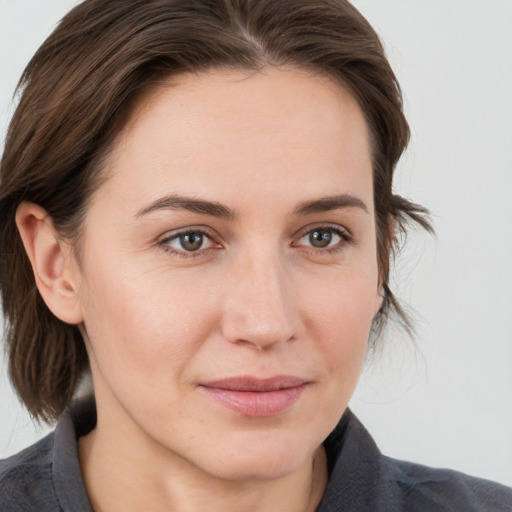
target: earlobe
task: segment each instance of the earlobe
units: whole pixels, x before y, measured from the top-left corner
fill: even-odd
[[[34,274],[36,285],[44,301],[53,314],[66,323],[78,324],[84,321],[76,292],[76,285],[77,271],[72,267],[77,265],[72,261],[71,248],[60,240],[54,228],[52,219],[44,209],[34,203],[23,202],[17,207],[16,218],[16,223]]]

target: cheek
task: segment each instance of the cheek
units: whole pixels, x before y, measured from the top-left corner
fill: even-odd
[[[87,273],[87,286],[81,293],[86,328],[89,338],[90,348],[103,375],[113,382],[123,380],[129,375],[134,387],[137,382],[136,375],[140,376],[149,385],[161,376],[162,372],[178,378],[188,362],[200,348],[203,341],[215,322],[215,314],[212,295],[205,290],[207,284],[184,282],[175,276],[170,276],[163,272],[141,270],[133,267],[129,268],[119,265],[110,268],[97,262],[94,272]]]
[[[359,340],[367,338],[369,328],[374,317],[380,307],[381,299],[378,288],[377,270],[362,264],[358,266],[352,266],[321,277],[313,286],[307,281],[302,284],[303,294],[307,301],[304,307],[304,312],[311,312],[310,321],[331,331],[332,336],[338,335],[342,340],[345,335],[347,339]]]
[[[308,301],[304,307],[309,323],[309,329],[312,334],[312,338],[327,361],[331,374],[336,376],[335,381],[354,381],[358,379],[365,356],[370,329],[374,317],[380,305],[380,299],[377,288],[377,280],[373,273],[368,274],[353,268],[351,271],[325,281],[322,291],[308,294]]]

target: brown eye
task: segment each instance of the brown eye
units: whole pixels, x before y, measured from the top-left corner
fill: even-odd
[[[330,252],[340,250],[348,243],[352,243],[352,237],[342,226],[319,226],[304,232],[297,242],[293,244],[294,246],[305,247],[314,250],[327,253]]]
[[[214,234],[210,234],[210,230],[194,229],[178,231],[161,240],[158,244],[165,252],[175,257],[184,258],[200,257],[206,255],[212,249],[221,249],[223,245],[215,241]]]
[[[212,239],[207,233],[200,231],[181,231],[161,241],[160,245],[168,252],[185,257],[187,254],[191,255],[194,253],[200,254],[205,250],[212,248],[215,245]]]
[[[183,250],[192,252],[201,249],[203,245],[204,241],[204,235],[199,232],[191,232],[182,234],[177,237],[180,245]]]
[[[331,243],[333,239],[333,234],[332,230],[320,229],[309,232],[309,241],[311,245],[316,248],[323,248],[328,247]]]

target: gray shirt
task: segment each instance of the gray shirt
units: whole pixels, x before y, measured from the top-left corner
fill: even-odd
[[[317,512],[508,512],[512,512],[512,490],[504,486],[449,470],[435,469],[389,458],[381,454],[368,432],[348,409],[337,426],[324,443],[329,465],[329,482]],[[92,511],[82,479],[78,456],[77,439],[94,428],[96,420],[94,402],[89,400],[76,403],[66,410],[53,433],[14,456],[0,462],[0,512],[7,512],[88,512]]]

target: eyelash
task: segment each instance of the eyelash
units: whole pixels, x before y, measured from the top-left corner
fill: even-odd
[[[158,242],[158,246],[165,252],[182,259],[195,258],[203,256],[213,250],[215,250],[219,247],[209,247],[205,249],[199,249],[195,251],[179,250],[170,247],[169,243],[183,236],[193,234],[199,235],[209,240],[213,244],[222,245],[216,239],[212,232],[203,228],[186,228],[188,229],[176,232],[164,238]],[[316,255],[326,255],[335,253],[343,249],[345,245],[354,243],[353,236],[346,230],[337,225],[324,225],[311,226],[301,232],[295,239],[300,240],[316,231],[322,231],[337,235],[341,240],[334,245],[322,248],[308,247],[308,251]],[[294,242],[292,246],[297,247]]]
[[[326,255],[333,254],[343,249],[348,244],[354,243],[354,238],[347,230],[337,225],[322,224],[324,225],[309,226],[299,234],[298,240],[300,240],[316,231],[325,231],[340,237],[340,241],[332,246],[321,248],[316,248],[311,246],[307,247],[310,252],[316,255]]]
[[[194,234],[202,236],[207,239],[212,243],[220,246],[220,242],[217,242],[212,232],[203,228],[188,228],[185,230],[178,231],[166,237],[158,242],[158,245],[167,253],[182,259],[194,258],[205,255],[206,253],[216,249],[215,247],[209,247],[205,249],[200,249],[196,251],[177,250],[169,246],[170,242],[177,240],[181,237],[187,235]]]

